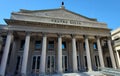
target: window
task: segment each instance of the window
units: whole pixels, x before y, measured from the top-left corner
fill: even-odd
[[[41,68],[40,67],[40,56],[38,56],[37,59],[37,69]]]
[[[49,50],[54,49],[54,41],[49,41],[48,45],[48,49],[51,49]]]
[[[96,49],[97,49],[97,43],[95,41],[93,44],[93,48]]]
[[[84,56],[84,61],[85,69],[88,70],[87,58],[88,57]]]
[[[83,44],[84,52],[86,50],[85,47],[86,49],[85,41]]]
[[[35,49],[41,49],[42,46],[41,41],[35,41]]]
[[[66,49],[66,42],[62,42],[62,49]]]
[[[25,41],[26,40],[21,40],[21,42],[20,49],[23,50],[24,49]]]
[[[32,65],[31,70],[32,68],[32,73],[38,73],[40,68],[40,60],[41,56],[36,56],[38,55],[32,57]]]
[[[108,46],[107,41],[108,40],[104,40],[104,46],[107,47]]]
[[[34,55],[33,60],[32,69],[36,69],[35,68],[36,57]]]

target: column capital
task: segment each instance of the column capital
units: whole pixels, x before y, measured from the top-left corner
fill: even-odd
[[[86,35],[83,35],[84,38],[88,38],[90,36]]]
[[[0,33],[0,37],[2,35],[1,31]]]
[[[109,36],[106,38],[109,40],[111,40],[111,37]]]
[[[31,35],[31,32],[27,31],[24,33],[27,35]]]
[[[64,35],[60,33],[57,34],[58,37],[62,37]]]
[[[9,35],[14,33],[12,32],[14,31],[8,31],[7,35],[8,33]]]
[[[42,32],[43,37],[47,36],[47,33],[46,32]]]
[[[95,38],[100,39],[101,37],[102,36],[96,35]]]
[[[3,39],[0,35],[0,44],[4,43],[3,42]]]
[[[76,34],[71,34],[71,37],[74,38],[76,37]]]

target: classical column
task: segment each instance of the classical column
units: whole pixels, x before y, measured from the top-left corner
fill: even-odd
[[[58,38],[58,73],[62,73],[62,37],[59,33]]]
[[[26,71],[27,71],[27,67],[28,57],[29,51],[30,39],[30,33],[28,32],[26,33],[25,44],[23,54],[22,66],[21,71],[22,76],[27,76]]]
[[[85,43],[86,47],[85,47],[87,59],[88,71],[92,71],[92,66],[90,53],[89,45],[88,36],[85,36]]]
[[[72,36],[72,52],[73,56],[72,54],[73,64],[73,72],[78,72],[77,63],[77,55],[76,51],[77,53],[76,48],[76,41],[75,36]]]
[[[100,62],[101,67],[104,68],[105,67],[104,63],[102,50],[100,42],[100,38],[99,37],[95,37],[97,38],[97,41],[98,51]]]
[[[17,51],[16,52],[17,45],[17,40],[15,38],[15,36],[12,42],[12,47],[11,54],[9,59],[10,59],[9,63],[8,67],[9,65],[8,70],[10,71],[7,73],[13,76],[16,69],[15,66],[16,68],[15,64],[16,65],[17,58],[16,60],[17,54],[16,55]],[[13,62],[14,62],[14,63],[13,64]],[[11,68],[12,68],[12,69],[11,70]]]
[[[2,44],[3,40],[1,36],[1,32],[0,35],[0,52],[2,48]]]
[[[46,45],[47,41],[47,37],[45,33],[43,34],[42,47],[41,58],[40,63],[41,61],[40,66],[40,72],[41,74],[45,74],[45,70],[46,58],[46,47],[47,43]]]
[[[8,32],[7,39],[6,40],[5,47],[3,52],[3,56],[1,61],[0,70],[0,76],[5,76],[5,73],[7,62],[9,51],[12,38],[12,32]]]
[[[107,43],[108,41],[108,46],[110,55],[112,62],[113,69],[114,67],[116,70],[116,65],[114,56],[111,43],[111,39],[109,37],[108,39]]]
[[[120,68],[120,58],[118,50],[116,50],[116,55],[118,63],[118,67]]]

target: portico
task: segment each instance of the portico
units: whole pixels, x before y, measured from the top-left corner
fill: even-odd
[[[20,74],[23,76],[31,75],[34,74],[38,75],[45,74],[51,74],[56,73],[60,74],[68,72],[72,73],[88,71],[96,71],[98,67],[102,67],[102,68],[106,67],[111,64],[113,65],[110,65],[114,68],[116,68],[116,66],[113,52],[111,44],[110,36],[109,32],[111,31],[107,28],[106,24],[98,22],[94,19],[88,18],[77,14],[62,8],[59,9],[35,11],[21,10],[20,12],[12,13],[12,15],[11,19],[7,19],[5,20],[8,25],[9,26],[0,26],[5,28],[1,30],[7,30],[3,33],[7,33],[5,35],[7,36],[5,46],[2,57],[0,71],[0,75],[3,76],[6,74],[13,74],[15,75]],[[12,62],[8,63],[7,64],[7,59],[14,60],[15,66],[13,66]],[[10,51],[11,53],[10,57],[13,54],[15,55],[15,57],[11,57],[9,59],[9,55]],[[11,51],[11,45],[13,45],[14,52],[14,54],[12,49]],[[109,48],[104,48],[105,44],[109,45],[107,47]],[[106,57],[110,62],[106,63]],[[11,68],[12,65],[14,69],[13,69],[9,72]],[[15,45],[17,47],[14,49]],[[8,68],[5,67],[8,66]],[[60,12],[62,13],[57,13]]]

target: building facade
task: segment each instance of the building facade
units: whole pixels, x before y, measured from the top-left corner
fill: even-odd
[[[111,67],[116,68],[116,64],[113,51],[112,49],[111,40],[110,29],[108,29],[106,24],[104,23],[99,22],[95,19],[86,17],[65,9],[64,6],[60,6],[62,7],[57,9],[39,10],[26,10],[22,9],[18,12],[12,12],[11,14],[11,18],[9,19],[5,19],[6,24],[8,25],[1,25],[0,28],[0,36],[2,39],[0,55],[0,75],[3,76],[6,74],[12,75],[12,76],[20,74],[24,76],[27,75],[37,74],[35,75],[44,74],[64,73],[75,72],[96,71],[101,67],[103,68],[106,67]]]
[[[120,28],[117,29],[113,30],[111,33],[112,38],[114,46],[113,45],[114,49],[114,50],[116,53],[115,57],[117,58],[115,58],[117,62],[117,65],[120,69]]]

